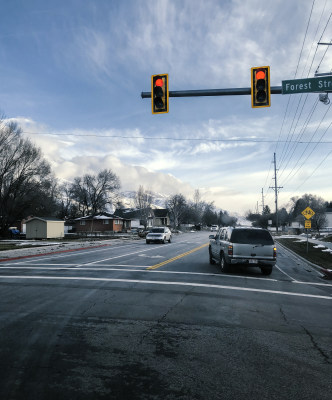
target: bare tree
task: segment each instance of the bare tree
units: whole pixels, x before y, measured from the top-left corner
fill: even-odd
[[[181,194],[177,194],[170,197],[167,202],[167,207],[173,217],[173,222],[174,228],[178,226],[182,222],[181,219],[185,212],[187,208],[187,203],[185,197]]]
[[[153,197],[151,193],[148,190],[147,192],[141,184],[135,196],[135,205],[139,212],[140,219],[140,223],[146,228],[148,224],[148,220],[151,210],[151,206],[153,201]]]
[[[78,211],[81,216],[91,215],[95,215],[98,213],[107,211],[107,207],[111,206],[118,201],[118,190],[120,187],[119,177],[110,170],[104,169],[96,175],[91,175],[87,174],[82,177],[78,177],[74,178],[74,181],[70,188],[71,196],[77,207]]]
[[[8,123],[4,120],[0,120],[0,228],[2,234],[6,234],[7,228],[14,223],[30,214],[37,215],[43,215],[51,213],[55,208],[55,194],[57,183],[51,173],[50,165],[43,157],[40,149],[33,145],[29,140],[22,137],[22,132],[16,123]]]

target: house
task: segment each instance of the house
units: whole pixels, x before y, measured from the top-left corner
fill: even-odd
[[[104,213],[93,216],[88,216],[75,219],[75,229],[76,233],[86,233],[91,232],[95,233],[98,232],[102,233],[111,232],[119,232],[126,231],[131,229],[131,223],[130,219],[120,217],[113,214]]]
[[[332,228],[332,208],[327,208],[325,212],[326,213],[326,217],[327,221],[326,226],[328,228]]]
[[[170,218],[169,213],[167,209],[153,209],[154,221],[154,226],[170,226]]]
[[[134,229],[143,228],[144,226],[144,222],[142,218],[142,213],[140,210],[128,209],[119,209],[115,210],[114,215],[116,215],[122,218],[130,219],[131,223],[131,228]],[[149,227],[153,226],[153,218],[151,212],[151,210],[146,210],[147,214],[146,213],[147,219],[147,227]]]
[[[148,228],[155,226],[170,226],[170,220],[169,213],[167,209],[154,209],[148,208],[150,209],[139,210],[141,209],[119,209],[115,210],[114,215],[120,216],[123,218],[127,218],[131,220],[131,228],[143,228],[145,220]]]
[[[34,217],[26,220],[26,239],[43,239],[64,238],[64,221],[54,218]]]

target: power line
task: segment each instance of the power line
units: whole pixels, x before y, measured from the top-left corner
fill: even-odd
[[[281,166],[288,159],[284,168],[281,174],[285,171],[297,147],[301,142],[301,140],[296,141],[292,151],[290,147],[290,144],[303,111],[308,95],[307,96],[304,102],[293,132],[290,137],[290,141],[288,142],[287,147],[285,142],[282,152],[283,156],[281,162]],[[318,103],[318,98],[310,111],[309,115],[304,123],[302,128],[302,132],[299,139],[301,139],[305,131],[306,130]],[[311,10],[300,54],[294,78],[295,78],[297,73],[308,29],[315,1],[313,1]],[[318,44],[317,44],[315,52],[313,56],[311,64],[308,71],[307,77],[309,77],[310,72],[318,49]],[[330,14],[320,38],[319,41],[321,41],[332,15],[332,12]],[[324,7],[322,12],[320,18],[314,37],[316,36],[326,5],[327,1],[325,1]],[[281,132],[283,128],[286,115],[290,102],[290,98],[289,98],[279,137],[281,136]],[[294,170],[301,159],[304,153],[302,153],[292,170],[285,179],[287,180],[290,175]],[[302,97],[301,95],[293,120],[290,130],[291,131]],[[327,50],[326,50],[320,63],[317,70],[326,54]],[[310,53],[309,52],[305,66],[307,65]],[[325,117],[326,113],[323,118],[319,125],[319,127]],[[304,74],[305,67],[303,68],[302,77]],[[286,141],[287,142],[289,137],[289,133],[288,133]],[[314,144],[313,140],[312,142],[313,135],[310,142]],[[321,140],[322,139],[326,132],[321,136]],[[308,147],[309,143],[306,147],[305,152]],[[290,156],[288,158],[287,152]],[[299,169],[304,165],[302,164]],[[312,151],[313,152],[317,145]],[[276,147],[277,150],[278,143]]]
[[[311,176],[309,176],[294,190],[296,191],[308,181],[320,167],[330,155],[331,153],[332,155],[332,150],[331,150],[320,163],[310,175]]]
[[[187,141],[194,141],[217,142],[233,142],[256,143],[276,143],[277,140],[261,138],[246,138],[222,139],[200,138],[183,138],[165,137],[153,136],[155,137],[139,136],[132,136],[114,135],[92,134],[85,134],[63,133],[55,133],[49,132],[45,133],[39,132],[30,132],[24,131],[25,134],[38,135],[49,136],[47,135],[58,136],[63,136],[86,137],[108,138],[111,139],[118,138],[120,139],[157,140]],[[331,144],[332,140],[330,141],[321,142],[295,141],[290,143],[299,143],[303,144],[314,143],[318,143]],[[280,142],[284,142],[282,139]]]
[[[295,73],[293,79],[295,79],[297,74],[298,69],[302,55],[302,53],[308,30],[310,23],[311,18],[313,9],[315,2],[315,0],[313,0],[313,1],[306,29],[303,41],[302,46],[299,57]],[[280,130],[279,134],[278,139],[281,137],[282,131],[286,117],[289,107],[291,99],[291,95],[289,95],[288,101],[287,103],[285,112],[282,124]],[[275,148],[275,153],[277,150],[278,145],[279,143],[279,139]]]
[[[308,115],[308,116],[303,125],[301,130],[299,131],[301,132],[298,139],[294,143],[292,153],[289,155],[288,160],[285,166],[281,172],[280,174],[280,178],[282,176],[293,156],[296,149],[300,143],[301,140],[306,130],[314,112],[315,111],[319,101],[318,98],[317,98],[311,110]]]
[[[294,78],[296,77],[300,61],[302,54],[303,49],[307,34],[311,19],[313,8],[314,8],[315,0],[313,0],[312,6],[311,9],[310,14],[307,25],[303,41],[298,62],[295,73]]]
[[[316,144],[316,145],[312,150],[311,152],[306,158],[301,165],[297,170],[292,176],[291,178],[297,174],[303,166],[308,159],[312,153],[316,148],[319,143],[322,143],[322,139],[325,135],[331,126],[332,125],[332,121],[328,127],[327,127],[325,131],[322,135],[320,141],[316,142]],[[286,178],[285,182],[283,182],[284,186],[287,182],[287,180],[294,170],[306,151],[309,145],[310,144],[314,144],[315,142],[311,141],[307,144],[307,145],[299,158],[297,162]],[[321,121],[318,126],[314,132],[312,136],[313,137],[315,136],[321,124],[330,108],[332,104],[331,104],[326,111]]]

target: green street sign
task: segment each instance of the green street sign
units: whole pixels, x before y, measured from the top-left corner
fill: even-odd
[[[328,92],[332,91],[332,76],[327,76],[325,77],[319,77],[303,79],[289,80],[282,81],[282,94],[306,93],[309,92]]]

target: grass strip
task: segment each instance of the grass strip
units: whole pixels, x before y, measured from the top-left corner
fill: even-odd
[[[317,245],[313,243],[308,242],[308,253],[307,250],[307,241],[300,241],[299,239],[291,238],[276,238],[276,241],[279,242],[286,247],[302,257],[310,262],[311,262],[326,269],[332,269],[332,254],[328,252],[323,252],[324,248],[313,248]]]

